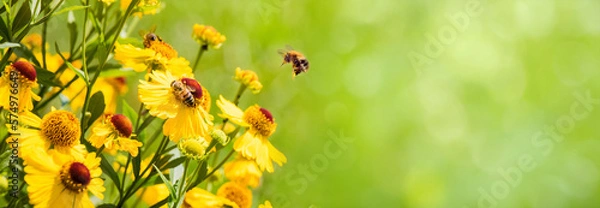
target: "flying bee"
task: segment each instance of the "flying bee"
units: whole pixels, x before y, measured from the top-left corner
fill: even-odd
[[[143,44],[145,48],[154,50],[169,59],[176,57],[177,57],[177,52],[173,49],[171,45],[170,45],[164,41],[163,41],[161,37],[154,33],[156,29],[155,25],[151,27],[149,31],[143,31],[143,30],[139,32],[140,34],[143,38]]]
[[[289,63],[292,63],[293,69],[293,75],[294,77],[303,72],[307,72],[309,68],[309,63],[305,56],[301,53],[297,51],[293,50],[294,49],[287,45],[286,50],[279,50],[278,53],[282,55],[284,59],[282,65]]]
[[[197,103],[193,94],[196,90],[188,86],[184,83],[178,80],[176,80],[171,83],[172,90],[173,88],[173,93],[176,97],[179,100],[183,102],[186,106],[191,107],[196,107]]]

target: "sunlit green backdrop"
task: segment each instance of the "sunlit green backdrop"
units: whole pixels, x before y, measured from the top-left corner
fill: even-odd
[[[164,1],[165,8],[159,13],[141,20],[134,31],[157,26],[156,32],[189,60],[194,59],[199,46],[191,39],[192,24],[197,23],[211,25],[228,37],[222,48],[205,52],[196,75],[216,100],[220,94],[232,99],[237,89],[231,78],[236,67],[256,70],[264,87],[259,95],[245,94],[241,100],[242,109],[257,102],[274,114],[279,127],[270,141],[288,157],[288,163],[271,174],[265,174],[262,187],[254,192],[255,205],[267,199],[277,207],[590,207],[600,205],[600,125],[600,2],[593,0],[556,1],[518,0],[503,1],[485,0],[399,1],[320,0],[298,1],[285,0],[233,1]],[[276,52],[288,45],[304,53],[312,64],[309,72],[292,80],[290,65],[280,67],[281,58]],[[130,80],[129,101],[136,102],[136,80]],[[64,24],[53,23],[54,29],[64,29]],[[141,39],[135,31],[132,36]]]

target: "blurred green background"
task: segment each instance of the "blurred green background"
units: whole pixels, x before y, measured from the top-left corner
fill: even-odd
[[[308,0],[210,1],[163,1],[165,8],[157,15],[144,17],[136,27],[136,31],[156,25],[158,34],[191,62],[199,47],[191,38],[193,23],[212,25],[228,38],[223,47],[204,54],[196,77],[210,90],[214,101],[220,93],[231,100],[239,86],[231,80],[236,67],[256,70],[264,87],[259,95],[245,94],[241,100],[242,109],[256,102],[271,111],[278,122],[278,130],[271,138],[272,143],[288,157],[288,163],[271,174],[265,174],[262,187],[254,192],[255,205],[269,199],[277,207],[591,207],[600,205],[600,148],[598,120],[600,113],[600,2],[593,0],[558,1],[516,0],[502,1],[472,0],[410,1]],[[309,72],[292,79],[290,65],[280,67],[281,58],[276,51],[290,45],[307,56],[311,64]],[[137,82],[131,79],[129,97],[135,101]]]

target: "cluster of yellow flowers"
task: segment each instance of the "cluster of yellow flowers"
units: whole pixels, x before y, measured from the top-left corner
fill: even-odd
[[[137,97],[140,103],[137,115],[125,112],[129,105],[121,99],[128,91],[126,76],[104,76],[101,70],[91,83],[87,69],[82,76],[85,59],[70,59],[70,54],[64,53],[51,54],[45,51],[46,46],[40,34],[28,34],[20,42],[33,57],[11,56],[0,78],[0,110],[18,118],[18,124],[7,121],[6,125],[10,133],[6,139],[7,144],[17,143],[18,155],[23,161],[27,194],[33,207],[94,207],[90,193],[102,201],[105,196],[118,198],[117,207],[125,206],[128,198],[135,194],[148,205],[154,205],[171,197],[169,206],[198,207],[232,207],[247,208],[252,206],[252,189],[260,186],[264,170],[271,173],[275,170],[273,162],[281,166],[288,161],[285,155],[273,146],[269,139],[276,130],[277,124],[273,115],[269,110],[256,104],[248,106],[244,111],[238,105],[238,101],[246,89],[257,95],[263,88],[256,72],[235,68],[233,79],[240,83],[240,89],[232,102],[221,95],[216,99],[219,121],[210,113],[213,100],[208,89],[195,78],[190,62],[153,32],[144,35],[142,47],[114,42],[113,58],[121,67],[113,70],[143,72],[144,76],[137,84]],[[200,44],[200,51],[195,63],[209,47],[216,49],[221,47],[227,38],[211,26],[194,24],[191,38]],[[166,163],[171,156],[164,155],[176,147],[183,161],[171,160],[169,168],[183,164],[184,176],[176,182],[165,181],[161,184],[151,185],[145,183],[152,177],[169,173]],[[156,13],[161,6],[160,1],[142,0],[131,11],[131,1],[121,0],[122,11],[129,10],[134,17]],[[148,136],[144,130],[153,123],[160,128],[154,130],[155,135],[163,135],[163,140]],[[90,94],[101,94],[104,102],[91,103]],[[222,161],[218,162],[220,150],[231,150]],[[218,187],[214,193],[210,188],[203,189],[198,186],[203,183]],[[102,108],[100,115],[89,112],[89,106]],[[42,72],[54,76],[38,81],[38,74]],[[100,4],[110,5],[116,0],[99,0]],[[264,208],[272,207],[269,200],[258,206]],[[149,143],[154,142],[159,144],[155,151]],[[103,174],[109,177],[111,182],[106,184]],[[188,168],[193,170],[191,175],[187,175]],[[221,167],[225,177],[220,177]],[[215,161],[209,164],[211,157]]]

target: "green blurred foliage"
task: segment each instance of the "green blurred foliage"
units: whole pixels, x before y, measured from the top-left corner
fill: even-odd
[[[221,94],[230,99],[235,95],[238,86],[232,80],[234,69],[240,67],[257,71],[264,86],[260,95],[244,94],[239,105],[243,108],[256,103],[272,111],[279,128],[270,141],[288,157],[288,163],[271,174],[265,174],[263,186],[255,192],[254,205],[269,199],[277,207],[475,207],[494,204],[499,207],[590,207],[600,204],[599,139],[600,104],[595,103],[588,109],[580,107],[576,94],[589,92],[593,98],[600,99],[600,38],[600,2],[592,0],[558,1],[513,0],[371,1],[292,1],[288,0],[210,1],[164,1],[165,8],[157,15],[144,17],[134,30],[148,29],[155,24],[157,33],[191,62],[199,47],[191,38],[193,23],[212,25],[228,38],[222,48],[205,52],[196,76],[209,89],[214,101]],[[292,79],[290,65],[282,66],[277,50],[289,45],[306,54],[311,64],[309,72]],[[544,131],[557,125],[569,127],[561,135],[563,139],[555,142]],[[427,55],[426,48],[440,40],[440,32],[446,42],[437,46],[438,55]],[[427,57],[417,70],[409,57],[412,52]],[[129,102],[137,102],[136,81],[130,80]],[[350,141],[339,147],[332,138],[342,134]],[[478,3],[482,12],[470,16],[467,7]],[[586,115],[580,120],[569,120],[573,110]],[[532,169],[525,170],[518,165],[524,156]],[[64,29],[65,25],[55,21],[49,28]],[[469,20],[452,19],[463,15]],[[142,41],[135,31],[132,36]],[[219,110],[213,105],[212,112]]]

